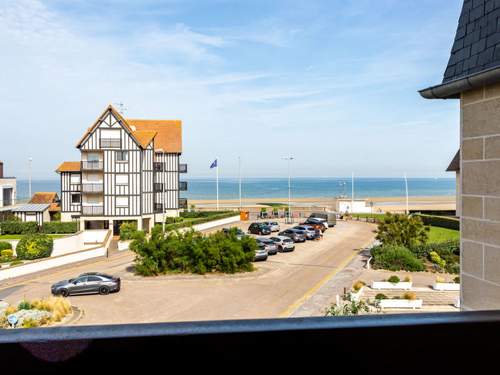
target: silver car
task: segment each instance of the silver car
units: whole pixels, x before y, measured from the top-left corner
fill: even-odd
[[[265,221],[267,222],[263,222],[263,223],[271,228],[271,232],[279,232],[280,230],[280,226],[278,222],[272,221]]]
[[[294,251],[295,247],[294,242],[291,238],[284,236],[273,236],[275,237],[270,237],[270,241],[271,239],[277,245],[278,251],[283,252],[289,252]]]
[[[258,246],[259,246],[255,253],[254,261],[263,261],[267,260],[268,256],[268,253],[263,244],[259,243],[258,242]]]
[[[121,286],[121,282],[120,278],[101,273],[84,273],[73,279],[59,281],[51,286],[51,291],[53,295],[60,295],[64,297],[72,295],[83,294],[100,294],[105,295],[111,292],[118,292]]]
[[[278,251],[278,248],[274,241],[268,238],[257,238],[256,240],[258,244],[260,244],[264,245],[265,250],[267,251],[268,255],[276,255]]]
[[[312,227],[305,225],[301,225],[299,226],[295,226],[294,229],[300,230],[304,232],[308,240],[317,239],[321,237],[321,235]]]

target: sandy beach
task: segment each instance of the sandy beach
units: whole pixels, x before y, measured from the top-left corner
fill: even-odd
[[[456,205],[455,196],[432,196],[424,197],[421,196],[417,197],[409,197],[409,210],[456,210]],[[406,203],[406,197],[374,197],[372,198],[364,198],[368,204],[373,201],[373,212],[399,212],[404,211]],[[334,210],[336,202],[336,198],[323,197],[301,198],[292,198],[291,203],[294,207],[308,208],[309,207],[323,207],[329,209]],[[288,204],[288,198],[259,198],[243,199],[242,206],[247,209],[264,207],[270,203]],[[200,200],[190,199],[189,205],[193,204],[198,208],[213,208],[217,205],[215,200]],[[219,204],[220,208],[235,208],[239,207],[239,201],[236,199],[219,200]]]

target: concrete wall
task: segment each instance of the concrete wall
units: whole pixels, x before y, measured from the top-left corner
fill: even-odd
[[[340,213],[371,213],[373,209],[369,206],[368,206],[366,201],[364,200],[354,200],[354,202],[351,202],[351,200],[338,200],[336,203],[336,211]]]
[[[461,167],[460,180],[461,202],[461,249],[462,253],[461,268],[461,305],[464,310],[500,309],[500,84],[463,93],[461,99]]]

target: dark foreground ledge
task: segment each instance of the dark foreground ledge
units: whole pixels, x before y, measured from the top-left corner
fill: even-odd
[[[140,368],[152,373],[163,373],[173,365],[191,369],[202,368],[219,372],[238,372],[242,369],[297,369],[300,364],[311,368],[325,366],[333,371],[341,369],[410,373],[429,373],[440,372],[447,374],[457,371],[461,373],[470,366],[474,371],[492,364],[496,374],[500,367],[497,363],[500,356],[500,311],[454,313],[391,315],[377,315],[357,317],[223,321],[44,328],[23,330],[0,330],[0,370],[8,363],[8,369],[17,372],[51,373],[58,372],[90,372],[98,374],[105,369],[119,371]],[[237,362],[245,365],[238,367]]]

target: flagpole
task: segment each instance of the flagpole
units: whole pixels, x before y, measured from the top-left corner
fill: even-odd
[[[354,172],[352,172],[352,185],[351,202],[351,214],[353,213],[354,207]]]
[[[408,189],[408,185],[407,176],[405,172],[404,177],[405,182],[406,198],[406,215],[410,214],[409,213],[409,202]]]
[[[217,163],[216,166],[216,209],[218,212],[219,208],[219,163],[218,158],[217,156],[216,163]]]

